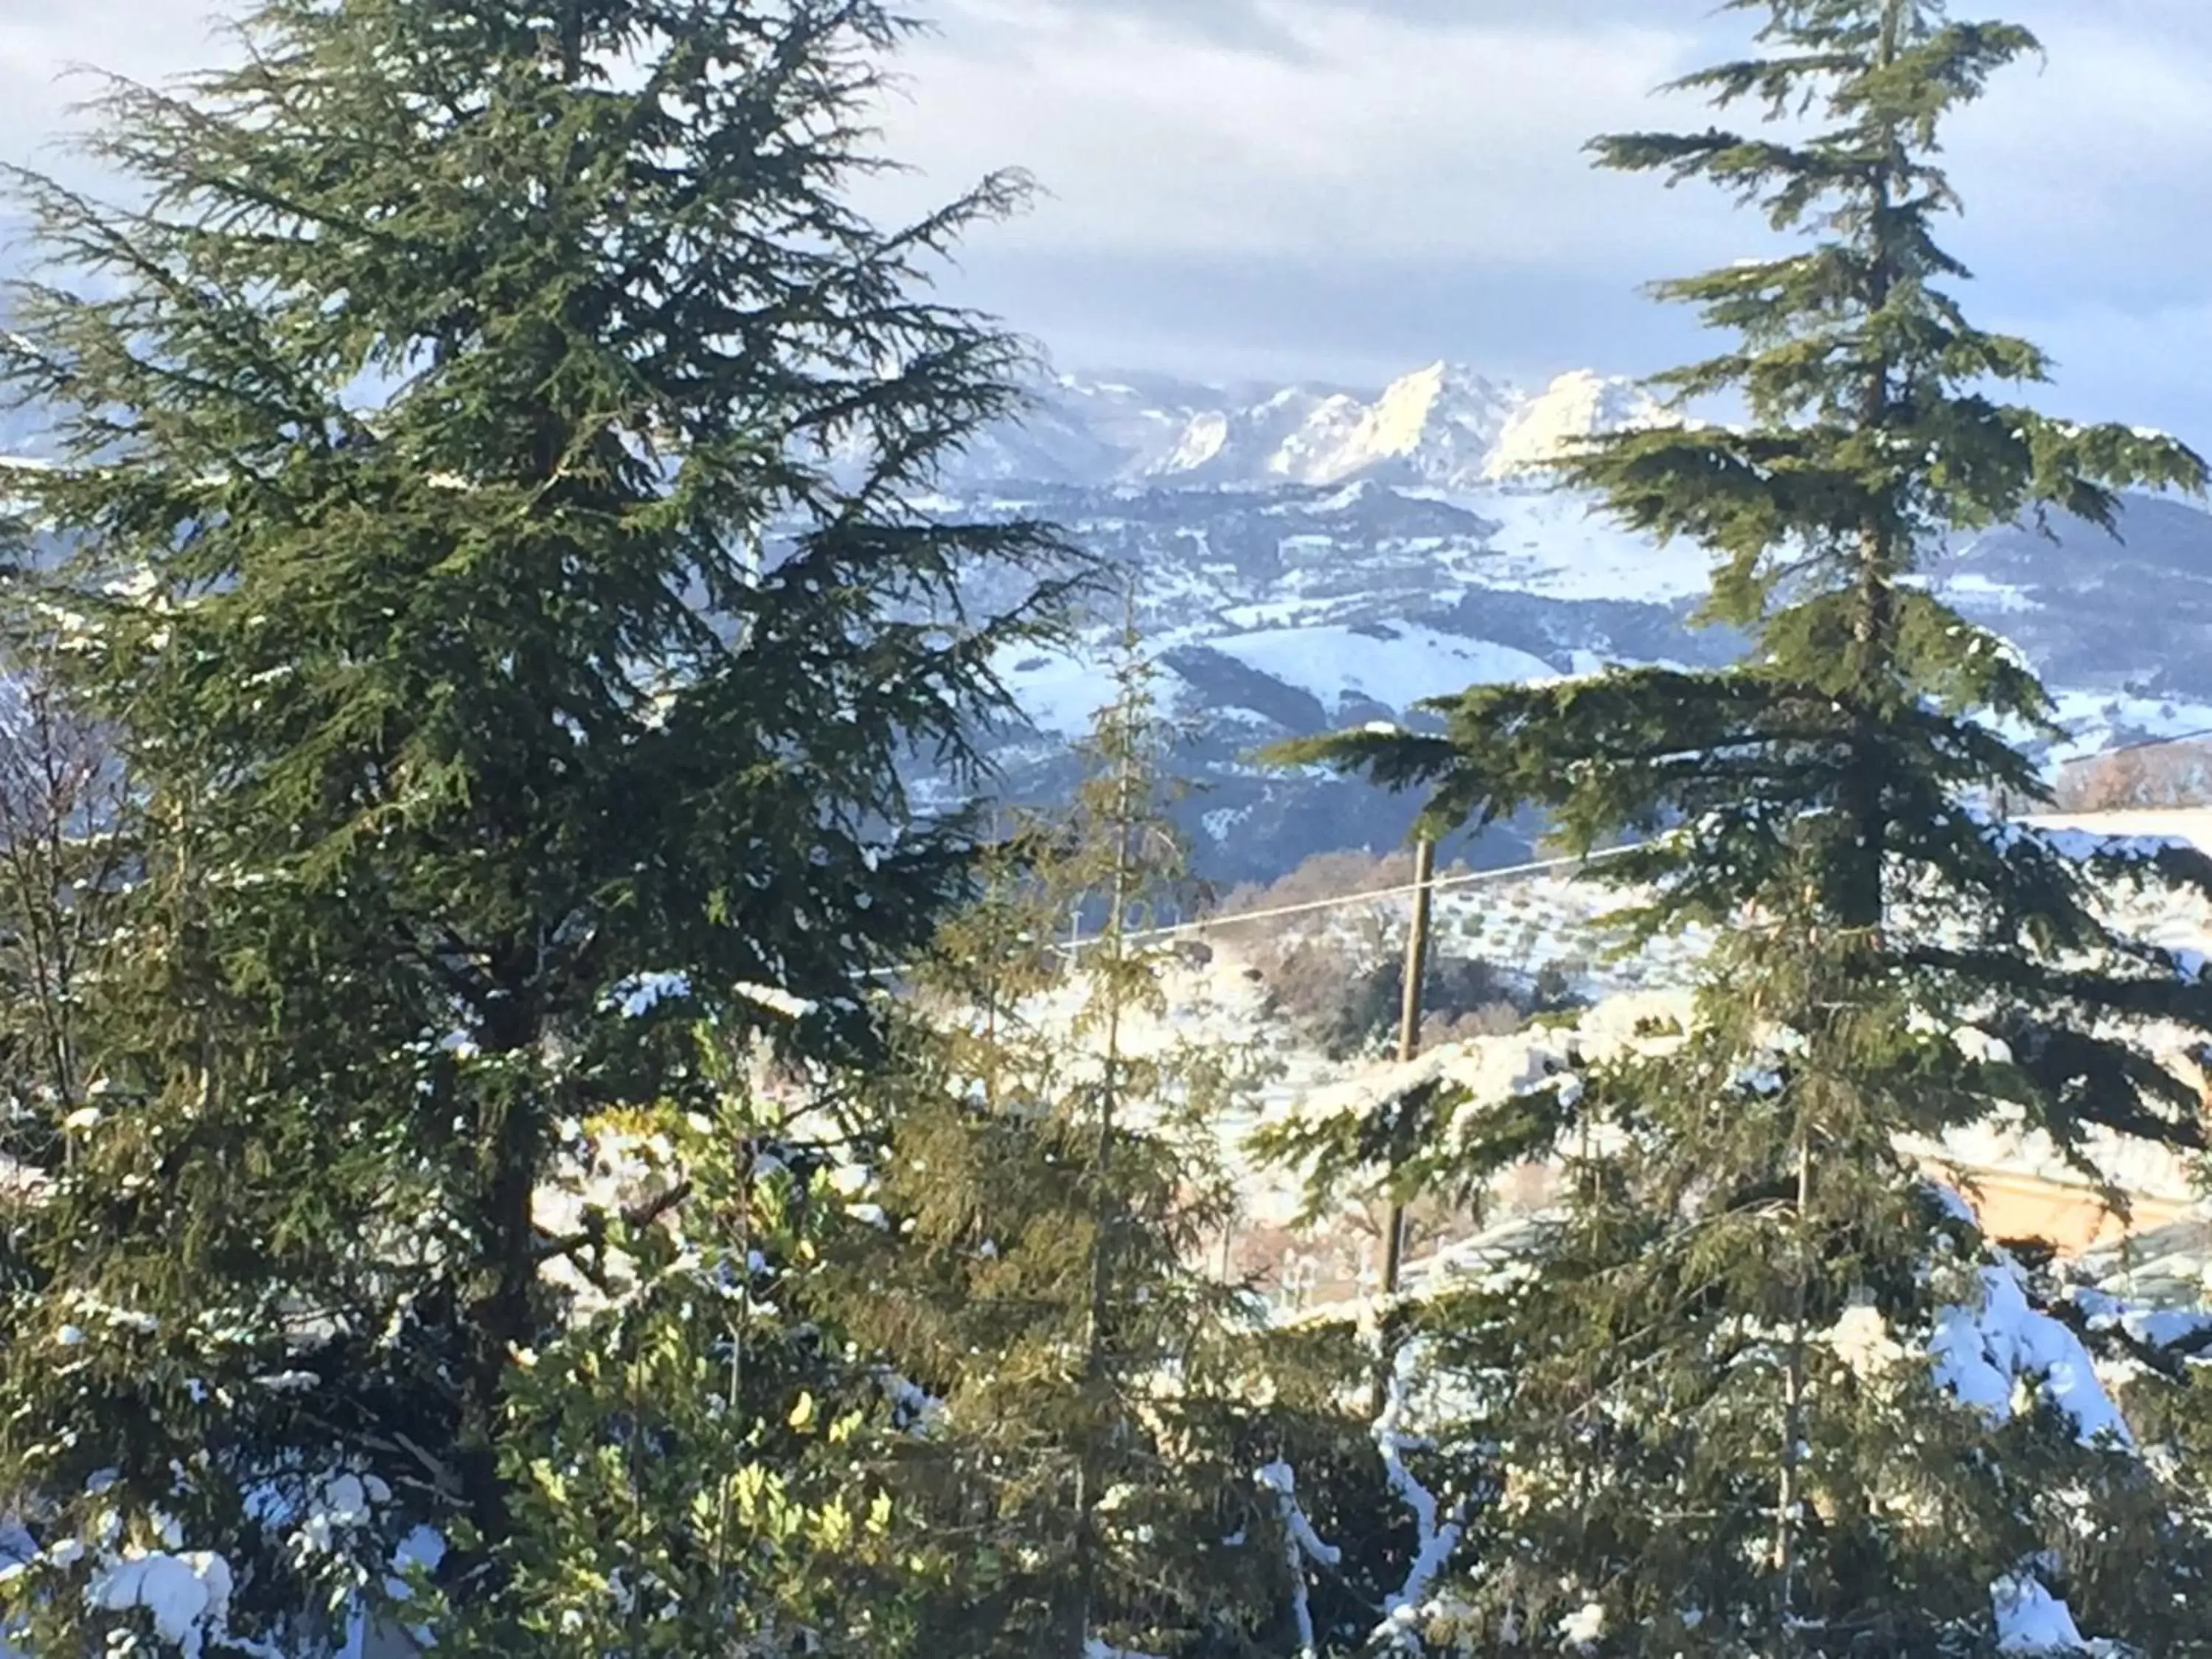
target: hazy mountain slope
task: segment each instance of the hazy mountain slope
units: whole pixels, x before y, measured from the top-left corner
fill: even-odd
[[[1980,536],[1961,550],[1942,572],[1943,585],[1961,607],[2005,632],[2057,683],[2084,690],[2136,689],[2140,695],[2212,701],[2212,522],[2202,510],[2179,501],[2136,496],[2128,501],[2117,538],[2085,521],[2060,515],[2045,530],[2011,527]]]
[[[1181,764],[1201,787],[1188,810],[1205,871],[1224,880],[1272,877],[1315,850],[1396,843],[1410,822],[1411,805],[1318,776],[1283,777],[1251,764],[1250,751],[1277,738],[1377,718],[1407,719],[1411,704],[1480,682],[1589,672],[1607,662],[1716,664],[1732,659],[1740,641],[1689,626],[1688,611],[1707,574],[1703,554],[1630,536],[1532,471],[1564,441],[1656,416],[1652,404],[1627,381],[1576,372],[1533,393],[1461,367],[1437,363],[1370,392],[1332,386],[1211,387],[1158,375],[1065,376],[1042,387],[1028,428],[988,434],[943,483],[942,510],[1042,513],[1062,523],[1118,577],[1086,650],[1002,663],[1031,720],[1000,750],[1010,793],[1036,799],[1064,789],[1073,773],[1065,746],[1110,692],[1100,647],[1122,619],[1122,587],[1188,734]],[[1963,611],[2014,640],[2053,681],[2080,749],[2212,726],[2212,516],[2178,501],[2138,498],[2129,501],[2118,542],[2078,521],[1981,536],[1949,558],[1936,583]],[[1492,862],[1523,854],[1526,836],[1498,830],[1473,856]]]

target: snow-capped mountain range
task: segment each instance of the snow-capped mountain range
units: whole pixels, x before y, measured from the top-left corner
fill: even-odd
[[[1407,713],[1413,703],[1480,684],[1589,672],[1607,662],[1721,663],[1741,642],[1688,623],[1707,566],[1698,549],[1658,546],[1613,526],[1583,500],[1550,485],[1542,465],[1567,440],[1668,417],[1632,381],[1578,370],[1533,390],[1439,362],[1372,390],[1318,385],[1213,386],[1145,373],[1056,376],[1038,386],[1028,417],[982,433],[941,479],[935,511],[1043,514],[1121,573],[1168,701],[1189,732],[1181,765],[1201,787],[1188,810],[1201,869],[1220,879],[1272,877],[1316,850],[1396,843],[1413,805],[1318,775],[1287,776],[1252,764],[1251,751],[1275,739]],[[2017,641],[2054,684],[2081,750],[2140,737],[2212,729],[2212,517],[2174,500],[2132,500],[2118,543],[2081,523],[1990,533],[1954,552],[1935,580],[1959,608]],[[1018,658],[1001,665],[1030,718],[1000,749],[1010,794],[1039,799],[1063,791],[1073,773],[1066,743],[1109,695],[1102,648]],[[1494,830],[1475,858],[1499,862],[1526,851],[1527,837]],[[1116,597],[1094,638],[1118,632],[1126,609]]]
[[[1631,382],[1583,371],[1568,374],[1534,393],[1441,361],[1404,376],[1372,395],[1331,386],[1213,387],[1150,375],[1058,377],[1038,390],[1035,410],[1022,424],[994,431],[971,447],[958,475],[965,482],[1140,483],[1162,487],[1333,485],[1356,478],[1456,490],[1480,489],[1524,476],[1556,453],[1562,440],[1662,417],[1658,407]]]

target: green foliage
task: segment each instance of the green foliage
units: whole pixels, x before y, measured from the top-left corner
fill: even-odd
[[[805,1057],[864,1053],[875,1036],[858,976],[918,950],[970,884],[973,820],[908,811],[897,766],[920,746],[972,770],[971,722],[1003,704],[994,653],[1047,625],[1061,546],[1044,525],[925,520],[905,505],[969,434],[1015,406],[1023,351],[985,321],[920,297],[932,265],[969,226],[1017,205],[1022,181],[1000,177],[915,225],[880,229],[852,208],[848,187],[881,166],[864,124],[906,23],[871,0],[269,1],[244,26],[241,66],[164,91],[112,83],[96,102],[92,158],[126,176],[143,206],[112,210],[30,173],[12,179],[52,264],[15,291],[0,368],[15,397],[53,415],[64,465],[9,478],[71,556],[27,596],[65,633],[67,692],[128,765],[143,850],[119,924],[129,945],[84,1006],[82,1070],[106,1081],[100,1116],[12,1246],[28,1265],[1,1365],[0,1480],[43,1540],[88,1553],[6,1592],[52,1643],[78,1645],[142,1614],[89,1608],[73,1592],[125,1540],[221,1554],[233,1635],[307,1655],[336,1644],[356,1593],[379,1602],[393,1547],[419,1525],[450,1537],[440,1588],[500,1629],[536,1630],[522,1586],[565,1611],[534,1530],[552,1522],[526,1449],[566,1443],[629,1367],[696,1394],[698,1325],[658,1302],[613,1328],[601,1371],[580,1359],[533,1207],[582,1122],[642,1101],[714,1117],[725,1101],[687,1039],[692,1017]],[[319,1492],[340,1478],[383,1495],[327,1549],[289,1541]],[[965,616],[957,580],[982,565],[1026,575],[1008,615]],[[579,1534],[614,1516],[613,1486],[586,1484]],[[520,1366],[526,1352],[560,1360],[557,1389]]]
[[[1243,1652],[1281,1602],[1281,1553],[1222,1541],[1268,1519],[1251,1473],[1264,1462],[1265,1411],[1244,1397],[1255,1328],[1241,1294],[1219,1280],[1217,1259],[1236,1207],[1220,1120],[1254,1082],[1252,1056],[1174,1032],[1163,979],[1177,960],[1171,947],[1143,937],[1149,919],[1177,908],[1182,850],[1167,819],[1146,669],[1133,658],[1089,747],[1089,777],[1065,821],[1034,823],[1012,838],[981,902],[952,921],[915,975],[915,1019],[873,1091],[882,1151],[870,1195],[896,1243],[850,1261],[850,1322],[872,1349],[936,1400],[927,1437],[905,1448],[888,1477],[924,1541],[936,1584],[917,1614],[916,1652],[1080,1656],[1089,1644],[1167,1655]],[[1062,937],[1071,913],[1099,919],[1079,947]]]
[[[902,1588],[908,1576],[890,1492],[854,1476],[908,1432],[902,1405],[875,1373],[846,1358],[821,1316],[823,1265],[861,1225],[837,1199],[823,1147],[793,1139],[733,1081],[713,1117],[659,1105],[595,1120],[552,1194],[574,1194],[580,1225],[547,1241],[571,1300],[571,1316],[540,1349],[523,1354],[508,1392],[501,1454],[515,1496],[517,1539],[508,1593],[496,1599],[410,1610],[465,1651],[507,1654],[591,1652],[675,1656],[799,1643],[867,1651],[902,1634]]]
[[[5,654],[6,689],[0,719],[0,1181],[5,1181],[9,1230],[33,1190],[66,1164],[70,1136],[83,1129],[88,1097],[100,1080],[87,1067],[85,1011],[88,997],[112,967],[118,921],[136,863],[130,782],[106,735],[61,685],[52,665],[52,641],[33,635]]]
[[[2203,487],[2203,459],[2162,435],[2059,422],[2004,395],[2048,374],[2032,344],[1976,329],[1947,287],[1967,275],[1936,236],[1956,202],[1936,158],[1942,123],[2035,42],[2013,26],[1955,22],[1935,0],[1736,0],[1763,20],[1758,57],[1688,76],[1683,87],[1765,114],[1768,134],[1626,135],[1593,145],[1600,165],[1719,185],[1807,246],[1659,287],[1735,342],[1723,354],[1659,378],[1675,417],[1583,444],[1559,469],[1632,529],[1712,550],[1709,617],[1752,635],[1749,659],[1723,673],[1624,669],[1549,686],[1483,688],[1434,704],[1441,734],[1364,731],[1301,744],[1285,758],[1363,771],[1389,787],[1425,789],[1430,834],[1540,809],[1572,851],[1642,840],[1600,873],[1638,890],[1628,939],[1703,921],[1724,939],[1681,1029],[1566,1044],[1573,1071],[1492,1097],[1434,1083],[1397,1091],[1367,1121],[1321,1125],[1295,1151],[1337,1181],[1389,1159],[1404,1178],[1471,1188],[1531,1157],[1565,1165],[1561,1213],[1521,1243],[1524,1272],[1441,1297],[1424,1313],[1425,1342],[1466,1388],[1460,1439],[1496,1455],[1501,1495],[1437,1625],[1474,1651],[1859,1654],[1988,1651],[1996,1640],[1993,1589],[2022,1574],[2069,1598],[2084,1630],[2163,1651],[2195,1651],[2172,1600],[2203,1570],[2204,1540],[2142,1459],[2077,1442],[2072,1419],[2047,1404],[1994,1428],[1936,1388],[1926,1359],[2015,1273],[1929,1196],[1918,1160],[1948,1132],[2008,1115],[2093,1170],[2100,1133],[2203,1147],[2199,1102],[2151,1053],[2154,1025],[2212,1030],[2212,993],[2193,963],[2117,933],[2101,898],[2112,884],[2212,890],[2212,864],[2193,851],[2048,836],[1997,819],[1992,803],[2044,798],[2039,771],[2014,739],[2050,731],[2050,700],[2012,650],[1920,585],[1945,536],[2062,509],[2112,526],[2123,488]],[[1690,409],[1717,392],[1741,399],[1743,425],[1703,424]],[[1881,1364],[1839,1364],[1852,1328],[1881,1332]]]
[[[2203,1568],[2206,1540],[2172,1522],[2172,1489],[2122,1446],[2079,1444],[2086,1423],[2058,1403],[2033,1404],[1998,1428],[1943,1395],[1929,1364],[1988,1295],[1980,1237],[1938,1200],[1906,1136],[1939,1127],[1954,1102],[1987,1093],[1989,1068],[1929,1024],[1909,981],[1872,991],[1849,937],[1821,951],[1782,927],[1737,939],[1723,952],[1687,1031],[1591,1066],[1548,1126],[1572,1199],[1534,1242],[1522,1274],[1441,1298],[1420,1316],[1441,1366],[1474,1379],[1478,1409],[1456,1433],[1507,1446],[1505,1488],[1454,1618],[1476,1646],[1516,1630],[1504,1651],[1534,1650],[1564,1620],[1601,1608],[1606,1653],[1656,1637],[1688,1651],[1738,1652],[1778,1629],[1808,1653],[1983,1651],[1993,1586],[2036,1560],[2086,1629],[2170,1635],[2169,1613],[2148,1586],[2185,1583]],[[2130,1589],[2105,1577],[2116,1550],[2136,1564]],[[1527,1156],[1528,1144],[1485,1143],[1466,1155]]]

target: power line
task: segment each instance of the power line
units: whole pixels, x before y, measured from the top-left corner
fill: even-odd
[[[1121,933],[1123,942],[1152,941],[1217,932],[1249,923],[1381,902],[1416,895],[1421,889],[1417,882],[1395,886],[1332,896],[1258,910],[1213,915],[1194,921]],[[1589,854],[1466,872],[1433,879],[1429,890],[1486,884],[1597,864],[1649,848],[1646,842],[1596,850]],[[1103,933],[1070,939],[1053,948],[1072,954],[1114,935]],[[911,964],[870,969],[867,978],[892,979],[910,970]]]
[[[2191,731],[2171,736],[2143,738],[2130,743],[2115,744],[2093,754],[2076,757],[2061,763],[2065,767],[2072,768],[2086,766],[2115,755],[2137,753],[2144,750],[2192,744],[2202,744],[2206,738],[2212,738],[2212,726]]]
[[[1191,922],[1123,933],[1124,939],[1136,940],[1164,939],[1217,931],[1252,922],[1383,902],[1419,894],[1421,884],[1411,883],[1401,885],[1256,910],[1215,915]],[[1512,878],[1586,866],[1645,849],[1650,843],[1637,843],[1574,856],[1473,872],[1435,878],[1429,885],[1431,890],[1497,883]],[[1105,935],[1071,941],[1071,948],[1095,943]]]

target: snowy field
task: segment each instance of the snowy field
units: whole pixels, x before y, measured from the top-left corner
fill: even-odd
[[[1137,1037],[1146,1044],[1181,1040],[1240,1048],[1262,1064],[1263,1074],[1242,1109],[1222,1125],[1224,1149],[1237,1165],[1251,1225],[1290,1228],[1304,1197],[1292,1177],[1252,1164],[1243,1144],[1256,1126],[1335,1109],[1389,1087],[1398,1068],[1382,1054],[1333,1060],[1310,1044],[1271,1007],[1265,986],[1252,975],[1253,925],[1227,922],[1207,933],[1212,962],[1172,971],[1168,1018]],[[1630,896],[1570,875],[1542,872],[1440,890],[1435,901],[1435,949],[1446,955],[1476,957],[1529,980],[1547,969],[1596,1006],[1592,1017],[1602,1022],[1661,1005],[1680,1007],[1711,937],[1693,932],[1620,955],[1602,918]],[[1921,1151],[1933,1166],[1952,1170],[1959,1180],[2017,1180],[2085,1192],[2081,1176],[2040,1138],[1998,1122]],[[2100,1142],[2096,1157],[2107,1178],[2161,1218],[2197,1202],[2197,1175],[2171,1154],[2138,1143]],[[2110,899],[2114,921],[2166,949],[2212,951],[2212,907],[2196,898],[2119,890]],[[1307,933],[1333,934],[1347,948],[1398,950],[1408,903],[1403,896],[1358,900],[1295,923]],[[2084,815],[2037,820],[2045,826],[2108,836],[2172,837],[2212,852],[2212,810]],[[1527,1035],[1452,1044],[1420,1063],[1520,1073],[1529,1063]]]
[[[1426,699],[1447,696],[1472,686],[1553,678],[1552,665],[1530,653],[1492,642],[1449,634],[1413,622],[1389,622],[1358,629],[1340,625],[1219,635],[1205,641],[1214,649],[1285,684],[1308,692],[1334,712],[1351,698],[1364,698],[1400,713]]]
[[[1578,495],[1529,485],[1473,492],[1433,492],[1433,497],[1465,508],[1499,526],[1480,569],[1482,586],[1563,599],[1632,601],[1665,605],[1702,595],[1710,585],[1711,557],[1702,549],[1685,543],[1657,547],[1648,538],[1623,529]]]

